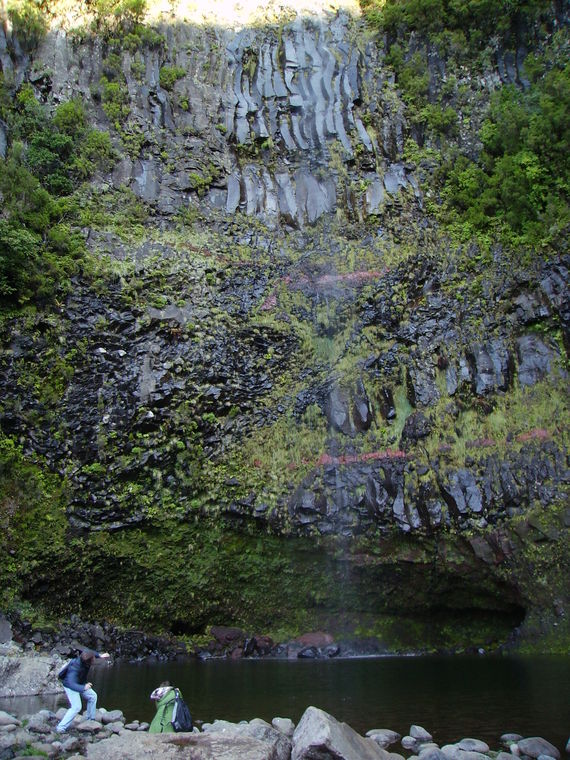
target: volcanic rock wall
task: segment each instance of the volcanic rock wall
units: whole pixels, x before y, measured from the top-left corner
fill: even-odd
[[[77,276],[70,294],[50,313],[17,317],[4,325],[0,369],[3,432],[19,444],[26,458],[58,476],[67,489],[54,515],[41,513],[66,551],[63,572],[45,548],[24,575],[26,595],[43,602],[64,577],[87,571],[114,590],[103,599],[82,591],[52,600],[60,612],[74,603],[130,621],[197,633],[211,622],[272,625],[310,610],[307,626],[344,606],[352,615],[423,614],[433,609],[531,613],[551,631],[567,610],[567,484],[565,362],[568,332],[567,256],[514,265],[497,245],[490,259],[473,250],[452,251],[424,207],[428,167],[403,160],[404,144],[413,132],[390,72],[384,67],[382,40],[372,38],[361,21],[343,11],[299,16],[257,26],[234,28],[162,19],[155,36],[137,45],[67,23],[54,26],[31,61],[5,33],[0,61],[17,83],[28,82],[48,109],[74,96],[83,100],[92,124],[111,133],[117,156],[112,172],[98,175],[82,197],[88,209],[104,198],[107,221],[95,216],[82,231],[92,255],[112,264],[96,280]],[[469,116],[460,114],[459,143],[472,146],[488,93],[502,82],[521,81],[522,59],[497,50],[494,70],[462,83],[478,91]],[[109,119],[109,80],[121,97],[121,118]],[[533,574],[540,563],[555,571],[548,589]],[[124,207],[133,207],[132,226],[109,223]],[[170,590],[161,608],[147,602],[156,586]],[[445,76],[445,61],[430,56],[431,75]],[[335,584],[344,584],[346,595],[334,594]]]

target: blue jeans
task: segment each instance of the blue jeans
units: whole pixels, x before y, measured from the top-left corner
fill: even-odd
[[[84,697],[87,703],[87,719],[94,719],[97,700],[97,693],[92,689],[86,689],[81,693],[65,687],[64,689],[70,704],[69,708],[55,729],[61,732],[66,730],[71,724],[75,716],[80,712],[82,704],[81,701],[81,696]]]

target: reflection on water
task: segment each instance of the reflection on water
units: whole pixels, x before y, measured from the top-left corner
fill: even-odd
[[[485,739],[493,749],[499,749],[499,736],[505,732],[516,732],[526,736],[543,736],[564,752],[570,729],[570,658],[552,657],[395,657],[349,660],[305,661],[232,661],[218,660],[206,662],[100,665],[92,671],[100,705],[110,709],[121,708],[127,719],[150,720],[155,712],[148,694],[164,679],[180,687],[198,724],[218,718],[235,721],[260,717],[270,721],[274,716],[291,717],[296,723],[308,705],[320,707],[363,733],[372,728],[389,728],[405,735],[412,724],[423,725],[440,745],[468,737]],[[28,698],[24,700],[0,700],[0,708],[22,714],[44,708],[53,709],[66,703],[65,695],[55,698]]]

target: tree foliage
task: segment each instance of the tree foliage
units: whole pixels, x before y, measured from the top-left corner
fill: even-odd
[[[6,7],[8,17],[12,24],[13,33],[23,49],[27,52],[32,52],[43,38],[47,30],[47,24],[46,19],[41,7],[41,3],[36,0],[9,0]]]
[[[0,116],[7,126],[8,146],[5,159],[0,161],[0,190],[3,201],[3,213],[0,222],[0,293],[5,304],[12,305],[49,300],[67,287],[71,273],[75,271],[84,253],[84,241],[73,229],[73,221],[78,218],[78,210],[73,196],[80,183],[99,169],[110,169],[114,154],[108,134],[87,127],[87,117],[82,102],[76,99],[58,105],[53,114],[38,102],[30,85],[24,84],[15,94],[2,82],[0,88]]]
[[[479,45],[494,34],[505,32],[520,20],[532,19],[549,5],[542,0],[361,0],[361,5],[370,20],[389,34],[396,35],[400,32],[416,31],[424,34],[433,35],[444,30],[453,31],[460,30],[473,45]]]
[[[147,5],[146,0],[92,0],[89,4],[93,9],[95,16],[95,26],[98,30],[105,28],[107,29],[118,28],[123,31],[127,31],[131,28],[141,23],[146,11]]]
[[[406,106],[411,136],[422,149],[426,140],[438,146],[441,168],[434,179],[442,202],[436,209],[440,219],[449,225],[464,239],[474,236],[498,237],[516,245],[548,245],[559,237],[569,225],[569,158],[568,118],[570,95],[567,28],[552,23],[552,7],[544,0],[360,0],[367,18],[383,32],[387,45],[386,61],[394,70],[399,91]],[[474,76],[494,58],[489,41],[502,50],[540,40],[542,44],[525,61],[526,78],[524,85],[501,86],[493,95],[479,133],[480,153],[474,161],[472,150],[468,156],[452,141],[458,130],[453,88],[446,85],[455,66],[465,82],[465,72],[470,70]],[[446,84],[438,80],[429,67],[429,57],[435,50],[444,61],[448,76]],[[469,100],[462,100],[469,112]]]
[[[570,220],[569,204],[570,192],[570,142],[567,129],[570,101],[570,64],[564,62],[560,66],[547,71],[526,91],[510,86],[502,87],[492,97],[489,112],[480,132],[483,149],[477,163],[462,157],[449,163],[445,172],[444,195],[448,218],[464,223],[466,232],[485,231],[502,224],[515,239],[535,244],[548,242],[568,227]]]

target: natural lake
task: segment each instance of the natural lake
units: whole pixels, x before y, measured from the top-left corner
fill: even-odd
[[[180,687],[198,725],[217,718],[235,721],[260,717],[270,721],[274,716],[288,717],[297,722],[308,705],[322,708],[362,733],[373,728],[390,728],[405,736],[413,723],[426,727],[440,746],[469,736],[487,741],[492,749],[499,749],[499,736],[506,732],[516,732],[526,736],[541,736],[556,745],[563,755],[570,732],[570,657],[458,656],[368,658],[340,660],[257,660],[127,664],[119,663],[109,666],[99,662],[91,672],[101,707],[122,709],[127,719],[151,720],[155,707],[149,699],[150,692],[165,678]],[[63,695],[57,698],[0,700],[0,709],[22,713],[67,704]],[[401,752],[399,744],[391,748]]]

